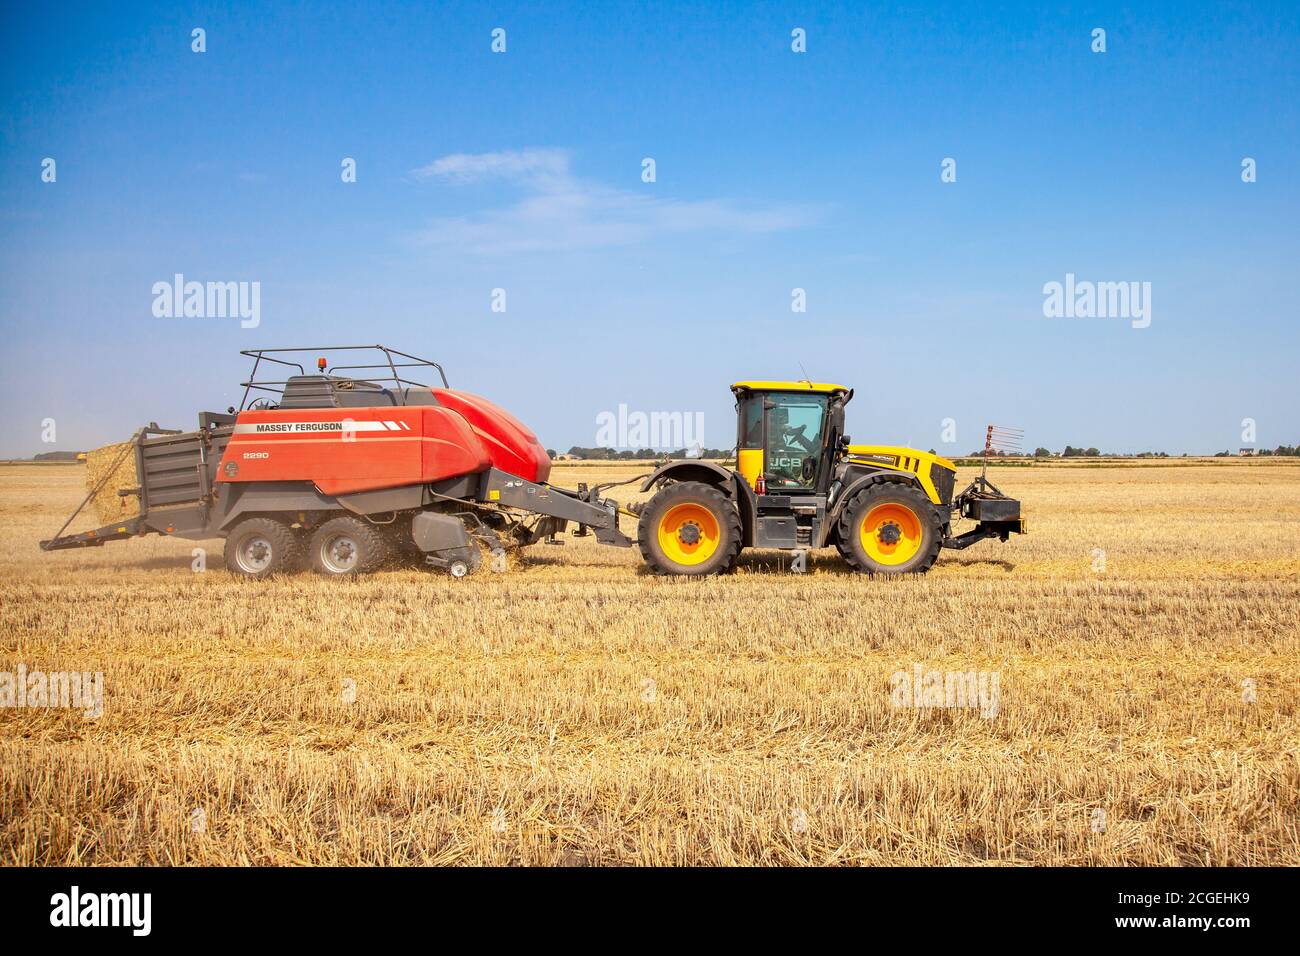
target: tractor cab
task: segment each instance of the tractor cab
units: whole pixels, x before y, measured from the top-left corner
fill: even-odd
[[[748,381],[734,384],[732,390],[737,400],[738,424],[738,469],[750,486],[760,493],[777,494],[825,494],[831,484],[836,456],[844,429],[844,406],[852,396],[852,389],[828,383]]]

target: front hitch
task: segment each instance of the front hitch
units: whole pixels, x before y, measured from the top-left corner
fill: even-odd
[[[1026,533],[1027,525],[1021,514],[1021,504],[1019,500],[1006,496],[982,474],[970,483],[952,502],[953,513],[978,522],[975,528],[960,535],[946,537],[941,543],[943,547],[961,550],[981,540],[993,537],[1005,542],[1012,533]]]

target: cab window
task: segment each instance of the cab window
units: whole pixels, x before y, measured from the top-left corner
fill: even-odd
[[[762,425],[763,397],[759,395],[750,395],[743,399],[740,404],[738,420],[740,424],[740,433],[738,437],[738,447],[757,449],[762,447]]]
[[[767,427],[766,474],[769,488],[809,488],[817,485],[817,470],[821,465],[822,432],[826,414],[827,397],[823,395],[785,394],[770,394],[767,403]],[[806,476],[804,470],[807,459],[813,461]]]

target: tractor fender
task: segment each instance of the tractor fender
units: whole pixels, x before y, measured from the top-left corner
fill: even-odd
[[[654,471],[641,486],[642,493],[648,491],[656,485],[667,480],[682,482],[696,481],[715,486],[732,500],[739,512],[742,526],[742,545],[753,546],[757,506],[757,497],[747,482],[740,474],[713,463],[700,461],[680,461],[667,462]]]
[[[640,490],[645,493],[663,480],[684,481],[696,481],[718,486],[730,497],[734,497],[733,472],[714,463],[702,461],[679,461],[668,462],[656,469],[643,483]]]
[[[876,483],[892,482],[911,485],[925,493],[924,488],[918,478],[913,474],[891,470],[883,469],[858,476],[844,486],[827,510],[825,526],[827,530],[827,543],[831,541],[843,510],[861,490]],[[940,511],[940,524],[944,525],[948,523],[947,509],[942,506],[934,506]]]

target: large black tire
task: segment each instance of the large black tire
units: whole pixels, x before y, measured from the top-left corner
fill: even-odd
[[[638,545],[648,566],[658,574],[697,576],[724,573],[732,568],[742,548],[742,532],[739,513],[729,498],[716,487],[702,482],[681,482],[667,485],[655,494],[642,511],[638,523]]]
[[[921,490],[915,486],[894,481],[873,483],[857,493],[844,509],[839,519],[837,548],[850,566],[861,572],[872,574],[924,573],[934,564],[941,546],[942,532],[935,507]],[[869,518],[872,526],[866,530],[866,536],[871,539],[870,547],[864,540],[863,523]]]
[[[374,571],[394,560],[392,543],[384,529],[354,516],[341,516],[328,520],[313,533],[308,550],[313,570],[323,575],[335,577],[347,577]]]
[[[227,536],[224,551],[225,565],[232,573],[251,578],[264,578],[274,574],[289,573],[300,570],[302,565],[302,540],[292,530],[280,521],[267,517],[257,517],[244,520],[235,526]]]

